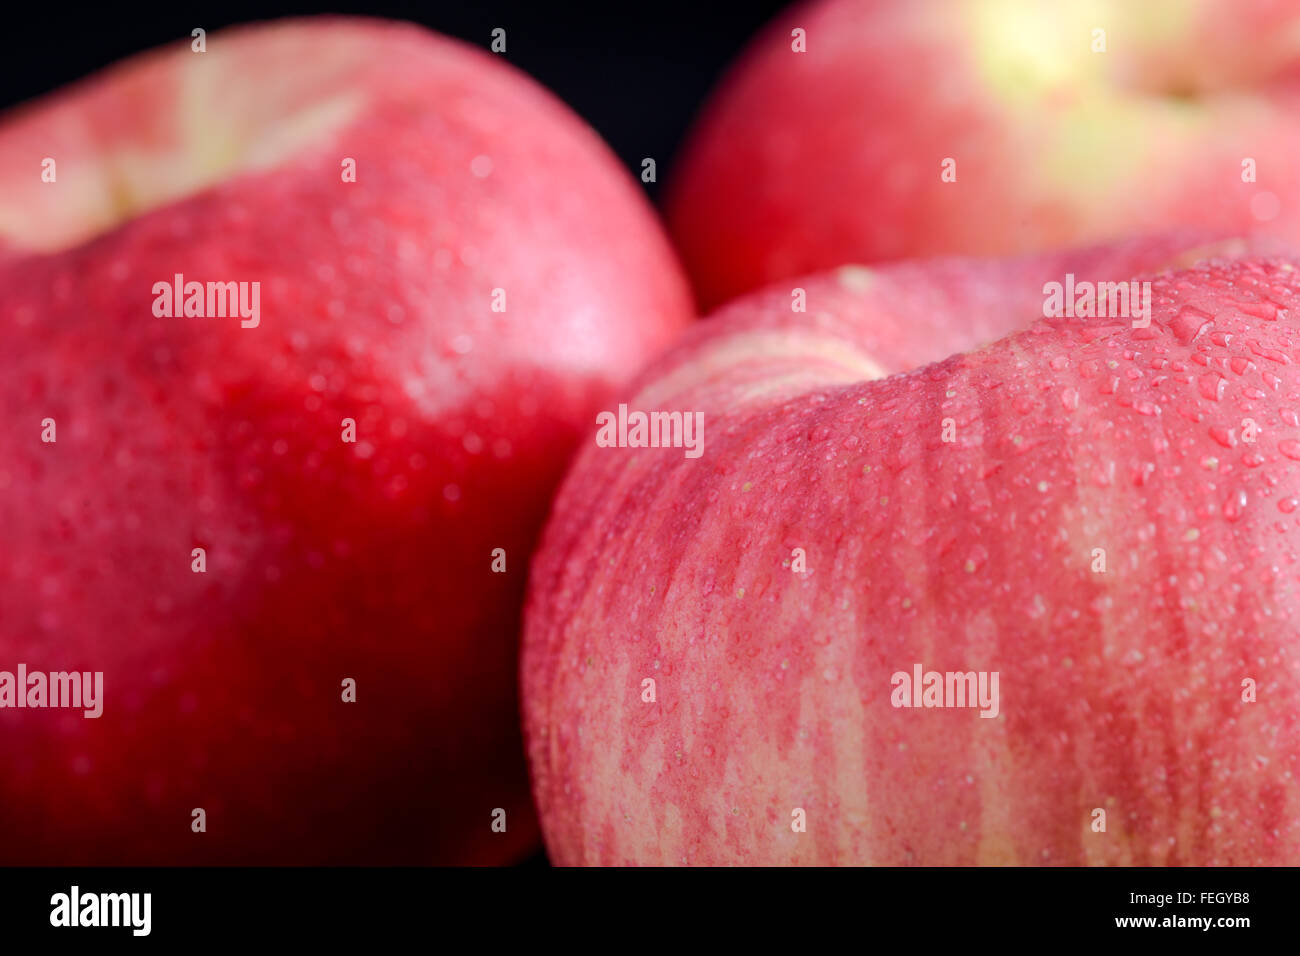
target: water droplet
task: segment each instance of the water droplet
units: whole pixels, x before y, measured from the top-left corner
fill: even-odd
[[[1209,400],[1218,401],[1222,399],[1227,381],[1223,376],[1216,372],[1207,372],[1200,376],[1198,383],[1200,394]]]
[[[1236,444],[1236,439],[1232,430],[1221,426],[1214,426],[1209,429],[1210,437],[1224,448],[1233,448]]]
[[[1268,302],[1260,302],[1256,303],[1240,303],[1238,307],[1244,314],[1269,321],[1275,321],[1279,319],[1279,310],[1275,304]],[[1285,318],[1284,310],[1280,318]]]
[[[1223,514],[1226,519],[1231,522],[1237,521],[1245,511],[1248,501],[1247,495],[1244,489],[1237,489],[1229,498],[1225,503],[1223,507]]]
[[[1291,359],[1283,351],[1262,346],[1256,340],[1248,340],[1246,344],[1252,353],[1257,356],[1279,364],[1291,364]]]
[[[1182,345],[1189,345],[1213,323],[1210,315],[1202,310],[1191,306],[1184,306],[1169,323],[1169,328]]]

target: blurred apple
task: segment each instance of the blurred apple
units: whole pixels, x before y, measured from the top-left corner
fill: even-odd
[[[103,715],[93,720],[72,709],[0,708],[0,862],[13,864],[270,863],[489,863],[513,860],[537,845],[515,703],[518,620],[528,555],[574,444],[609,391],[689,320],[689,292],[646,201],[598,138],[552,96],[498,58],[405,24],[323,18],[236,29],[139,57],[4,117],[0,125],[0,527],[0,670],[104,672]]]
[[[1293,169],[1300,150],[1300,4],[1292,0],[1060,0],[828,0],[798,5],[755,41],[705,109],[670,181],[666,205],[671,229],[705,308],[773,280],[852,263],[949,254],[1003,255],[1081,245],[1184,225],[1300,238],[1300,180]]]

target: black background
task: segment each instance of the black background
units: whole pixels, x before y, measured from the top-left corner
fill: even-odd
[[[541,947],[603,953],[627,948],[733,952],[867,950],[894,938],[897,949],[919,952],[1034,951],[1068,938],[1078,948],[1128,937],[1122,951],[1233,952],[1294,951],[1294,868],[1163,869],[1159,868],[880,868],[716,868],[556,870],[541,874],[515,869],[79,869],[0,869],[0,924],[7,953],[132,951],[153,945],[162,953],[184,952],[183,944],[202,940],[201,952],[246,952],[251,941],[290,952],[406,952],[419,939],[422,949],[459,951],[475,944],[497,951],[533,953]],[[140,940],[123,928],[50,928],[51,896],[75,884],[84,892],[152,892],[152,936]],[[1244,918],[1250,927],[1117,927],[1116,918]],[[1133,893],[1149,896],[1191,892],[1194,903],[1161,906],[1133,902]],[[1243,902],[1202,903],[1201,892],[1236,893]]]
[[[488,49],[496,26],[508,31],[505,58],[560,96],[607,140],[629,169],[639,173],[643,157],[655,157],[659,182],[647,186],[653,195],[671,172],[671,160],[694,115],[723,71],[752,35],[787,5],[779,0],[696,0],[613,0],[599,5],[465,0],[417,3],[333,5],[230,3],[145,7],[107,3],[82,9],[52,0],[20,0],[9,5],[0,22],[0,109],[31,99],[132,54],[167,43],[189,43],[191,30],[200,26],[209,33],[236,23],[318,13],[359,14],[413,21]]]

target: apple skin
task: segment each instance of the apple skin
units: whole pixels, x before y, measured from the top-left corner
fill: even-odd
[[[926,339],[936,348],[936,325],[910,309],[943,310],[966,298],[975,325],[993,323],[997,302],[1043,301],[1038,266],[943,262],[851,269],[803,280],[810,311],[793,315],[785,287],[741,298],[700,324],[641,376],[626,401],[631,409],[704,413],[704,456],[690,460],[679,449],[584,448],[565,480],[533,565],[521,662],[526,744],[546,845],[556,864],[1300,864],[1300,667],[1295,660],[1300,487],[1300,260],[1241,247],[1246,258],[1215,257],[1154,275],[1152,325],[1139,330],[1122,320],[1042,319],[988,346],[915,368]],[[968,709],[893,708],[893,673],[925,670],[999,672],[1000,715],[987,719]],[[807,832],[792,832],[794,809],[806,811]],[[1092,832],[1094,808],[1106,811],[1106,832]],[[1243,442],[1244,418],[1260,426],[1254,443]],[[806,572],[793,572],[793,549],[805,549]],[[1244,679],[1257,682],[1257,701],[1243,702]],[[656,682],[654,703],[643,700],[645,678]],[[918,342],[900,347],[915,322]]]
[[[1300,4],[1291,0],[1148,0],[1142,3],[1017,0],[827,0],[795,6],[755,40],[703,111],[666,184],[665,213],[704,310],[775,280],[854,263],[947,255],[1004,256],[1102,242],[1183,225],[1241,233],[1263,231],[1294,241],[1300,234],[1300,182],[1293,173],[1300,129],[1291,119],[1300,109],[1300,54],[1291,40],[1300,28]],[[1107,52],[1091,52],[1095,28],[1106,29]],[[792,52],[794,29],[805,30],[806,53]],[[1254,159],[1256,182],[1243,182],[1243,160]],[[947,158],[956,160],[954,182],[940,178]]]
[[[496,57],[407,25],[333,18],[259,25],[209,36],[205,55],[180,48],[135,59],[0,122],[0,320],[6,341],[0,360],[0,669],[104,671],[105,709],[97,721],[64,710],[0,709],[0,861],[7,864],[504,863],[537,847],[517,707],[517,650],[527,559],[565,466],[595,407],[691,319],[690,292],[649,205],[600,140],[556,99]],[[154,318],[152,285],[177,273],[198,281],[261,281],[261,325],[242,329],[238,318]],[[223,155],[220,143],[241,147],[222,170],[185,170],[184,163]],[[39,182],[43,156],[58,158],[57,183]],[[207,548],[206,573],[191,571],[193,547]],[[41,442],[43,418],[56,419],[57,443]],[[207,833],[191,832],[193,808],[207,811]],[[342,158],[356,159],[357,182],[341,181]],[[357,681],[357,703],[342,703],[343,679]],[[342,419],[356,420],[356,443],[342,442]],[[506,312],[491,311],[494,288],[506,290]],[[506,572],[492,573],[494,548],[506,550]],[[494,809],[506,809],[506,833],[492,832]]]

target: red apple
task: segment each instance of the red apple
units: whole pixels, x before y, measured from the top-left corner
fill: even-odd
[[[794,7],[755,42],[706,108],[669,184],[666,208],[674,235],[705,308],[774,280],[843,264],[943,254],[1005,255],[1104,241],[1181,224],[1300,237],[1300,185],[1293,158],[1300,153],[1300,55],[1300,4],[1292,0],[1159,0],[1094,2],[1022,0],[828,0]]]
[[[498,58],[407,25],[325,18],[242,28],[139,57],[0,122],[0,314],[5,344],[0,356],[0,671],[103,672],[102,717],[86,719],[78,709],[0,707],[0,863],[441,863],[509,861],[536,845],[516,705],[518,618],[528,555],[573,446],[606,394],[689,320],[689,293],[646,201],[598,138],[559,102]],[[256,320],[223,316],[206,283],[242,283],[251,315],[253,282],[260,283]],[[172,314],[175,275],[204,284],[204,317]],[[54,182],[41,181],[45,158],[54,159]]]
[[[1150,327],[1122,318],[1046,318],[987,346],[913,369],[948,328],[996,330],[1043,308],[1043,263],[934,263],[850,269],[802,281],[809,314],[791,313],[788,287],[744,297],[698,326],[639,380],[625,411],[701,413],[704,454],[692,459],[676,448],[597,447],[589,441],[566,478],[533,566],[521,667],[526,739],[546,844],[557,864],[1300,864],[1300,666],[1295,657],[1300,493],[1300,258],[1261,256],[1243,246],[1247,258],[1214,258],[1151,277]]]

